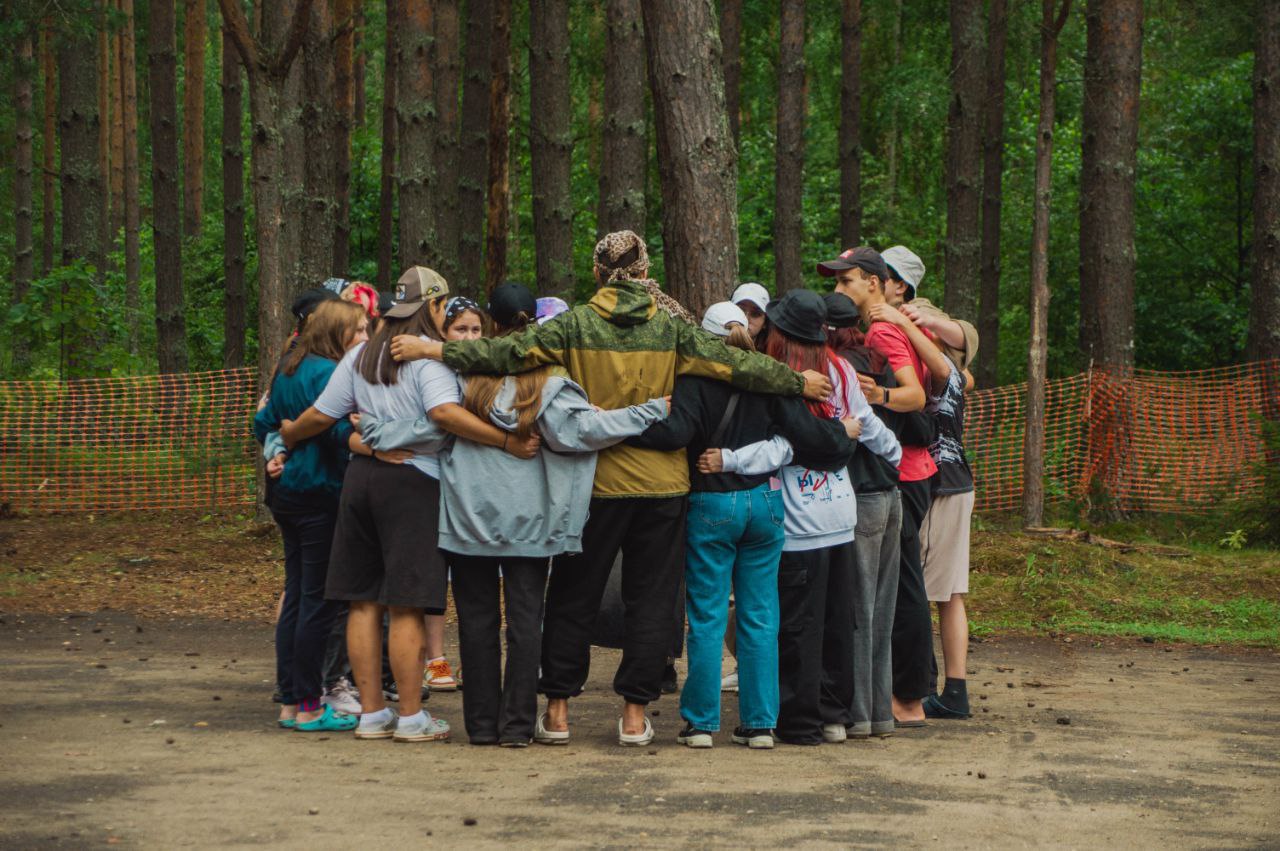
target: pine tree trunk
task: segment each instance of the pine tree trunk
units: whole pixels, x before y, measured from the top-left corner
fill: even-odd
[[[353,56],[355,39],[354,0],[334,0],[333,14],[336,31],[334,42],[336,112],[333,135],[335,183],[335,226],[332,257],[330,270],[334,275],[345,276],[348,272],[351,230],[350,217],[351,137],[354,120],[354,73]]]
[[[977,317],[977,325],[984,355],[974,365],[976,383],[983,387],[995,387],[998,383],[1000,313],[999,309],[1001,267],[1000,258],[1004,132],[1005,56],[1006,49],[1008,0],[990,0],[989,10],[986,70],[986,94],[983,106],[983,181],[980,262],[980,311]]]
[[[124,183],[124,154],[122,45],[123,35],[119,29],[112,29],[108,36],[108,53],[110,72],[108,79],[108,92],[110,123],[109,183],[110,205],[109,228],[110,242],[114,242],[123,227],[124,217],[123,207]],[[109,7],[114,13],[119,14],[120,0],[108,0]]]
[[[861,196],[861,72],[862,0],[843,0],[841,28],[841,80],[840,121],[838,151],[840,170],[840,231],[842,247],[859,246],[861,242],[862,201]]]
[[[243,101],[241,63],[232,38],[224,29],[222,51],[222,164],[224,252],[224,331],[223,368],[230,369],[244,366],[246,321],[245,268],[244,154],[242,140],[242,119]]]
[[[428,0],[398,0],[401,14],[396,40],[397,50],[397,137],[400,252],[402,266],[431,265],[437,262],[438,235],[435,230],[434,202],[437,184],[434,166],[436,123],[431,45],[434,36],[433,3]]]
[[[645,86],[646,64],[643,27],[640,0],[606,0],[604,68],[604,105],[602,151],[599,181],[600,192],[597,231],[598,235],[625,229],[644,235],[646,226],[645,192],[648,145],[645,111]]]
[[[742,29],[742,0],[721,0],[719,14],[719,29],[723,50],[722,62],[725,94],[726,110],[735,151],[740,150],[740,118],[741,45]]]
[[[399,51],[396,34],[400,19],[399,0],[386,0],[386,30],[381,145],[377,282],[380,289],[388,289],[393,278],[395,230],[394,212],[396,183],[397,123],[397,80],[396,59]]]
[[[715,33],[715,15],[710,0],[642,0],[663,207],[663,251],[668,290],[697,316],[736,286],[738,267],[736,155],[725,109],[723,73],[719,39],[707,34]]]
[[[944,247],[945,277],[944,304],[948,314],[970,320],[976,319],[980,268],[980,211],[981,207],[983,56],[982,0],[950,0],[951,90],[945,163],[947,195],[947,221]]]
[[[362,46],[364,35],[365,20],[363,0],[355,3],[353,27],[353,128],[364,127],[366,112],[366,95],[365,91],[366,75],[366,56]]]
[[[529,68],[530,84],[530,124],[529,135],[532,177],[532,197],[537,289],[548,295],[569,295],[573,289],[572,227],[574,207],[570,192],[572,139],[569,62],[568,0],[530,0]]]
[[[296,59],[311,23],[311,0],[279,0],[254,7],[263,11],[259,37],[252,36],[239,0],[219,0],[223,19],[239,53],[249,83],[251,126],[251,168],[258,263],[258,368],[260,384],[266,386],[272,374],[283,342],[287,339],[293,321],[288,309],[296,292],[307,286],[300,273],[301,216],[299,200],[306,198],[301,134],[287,123],[302,108],[302,63]]]
[[[177,90],[176,61],[176,0],[149,0],[148,38],[152,164],[153,225],[155,249],[157,351],[160,373],[184,372],[187,368],[182,271],[181,214],[178,186]]]
[[[333,0],[314,0],[311,6],[309,23],[302,50],[302,65],[304,98],[301,116],[301,126],[305,147],[304,190],[305,194],[299,262],[303,280],[313,286],[329,277],[332,271],[337,234],[338,182],[339,113],[342,107],[336,81],[335,21]]]
[[[102,177],[102,209],[100,218],[101,242],[105,256],[111,249],[114,233],[111,227],[112,193],[111,129],[110,90],[111,68],[110,38],[108,30],[108,15],[111,0],[97,0],[97,13],[95,23],[97,31],[97,72],[96,77],[98,108],[100,118],[98,128],[99,166]]]
[[[1055,0],[1042,0],[1039,88],[1040,104],[1036,142],[1030,298],[1030,329],[1023,457],[1024,468],[1023,521],[1026,528],[1043,526],[1046,375],[1049,295],[1048,280],[1048,250],[1049,236],[1057,38],[1069,14],[1070,0],[1063,0],[1059,17],[1054,18]]]
[[[1254,163],[1253,234],[1253,270],[1248,353],[1251,359],[1280,359],[1280,0],[1260,0],[1253,77]]]
[[[1087,362],[1125,372],[1134,364],[1135,199],[1143,17],[1142,0],[1095,1],[1087,5],[1080,189],[1080,343]]]
[[[56,184],[58,173],[56,154],[57,150],[56,122],[57,110],[57,69],[55,57],[54,33],[47,19],[42,26],[41,43],[41,70],[43,81],[42,166],[42,228],[41,273],[47,276],[53,269],[56,225]]]
[[[463,62],[462,105],[459,145],[458,189],[459,246],[458,251],[458,284],[460,291],[474,296],[478,294],[483,282],[483,248],[488,157],[489,104],[491,75],[490,55],[493,20],[493,0],[468,0],[467,7],[465,50]]]
[[[203,206],[204,182],[204,54],[207,31],[204,0],[185,0],[184,44],[183,131],[183,232],[188,236],[197,235],[201,230]]]
[[[434,142],[434,167],[437,180],[433,206],[437,239],[433,266],[449,281],[456,281],[458,276],[459,211],[458,203],[459,85],[460,72],[458,0],[435,0],[435,37],[432,49],[433,74],[437,120]]]
[[[128,343],[130,354],[137,355],[139,346],[138,338],[141,306],[140,285],[140,232],[141,224],[137,102],[136,54],[136,34],[134,0],[119,0],[119,10],[125,19],[120,38],[120,77],[122,93],[123,173],[123,213],[125,272],[125,307],[128,324]]]
[[[898,191],[898,153],[900,138],[900,128],[898,120],[898,110],[890,110],[886,144],[887,219],[890,224],[894,224]],[[901,67],[903,59],[902,31],[903,11],[903,0],[895,0],[891,31],[892,35],[891,42],[894,46],[894,67]]]
[[[804,131],[807,96],[804,52],[805,30],[805,0],[780,0],[779,25],[779,47],[776,149],[774,232],[775,282],[778,294],[803,286],[801,256],[804,147]]]
[[[14,69],[13,73],[15,120],[14,181],[13,188],[14,214],[14,257],[12,303],[19,304],[25,299],[34,276],[33,213],[34,132],[33,119],[34,30],[24,26],[17,38],[14,46]],[[11,339],[12,362],[17,373],[25,372],[28,358],[26,334],[16,332]],[[7,10],[12,12],[12,3]]]
[[[485,288],[487,294],[505,278],[507,266],[507,241],[510,210],[509,145],[511,122],[511,0],[493,0],[493,25],[490,41],[490,71],[485,265]]]

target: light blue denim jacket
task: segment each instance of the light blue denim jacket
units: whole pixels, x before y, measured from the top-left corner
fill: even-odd
[[[535,459],[522,460],[501,449],[455,438],[438,455],[441,467],[439,548],[464,555],[542,557],[581,552],[581,537],[591,498],[597,451],[638,434],[667,415],[667,403],[662,398],[614,411],[600,411],[590,404],[583,389],[555,368],[543,388],[537,426],[543,445]],[[378,451],[438,440],[443,433],[428,417],[382,421],[363,413],[359,427],[365,443]],[[514,433],[518,416],[514,409],[516,379],[507,377],[495,400],[489,419],[497,427]]]

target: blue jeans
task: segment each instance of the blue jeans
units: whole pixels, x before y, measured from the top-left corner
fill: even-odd
[[[698,729],[716,733],[720,728],[720,692],[722,644],[727,624],[730,589],[735,595],[740,718],[744,728],[773,729],[779,706],[778,665],[778,631],[779,627],[778,566],[784,540],[782,495],[765,484],[751,490],[731,492],[692,492],[687,525],[686,577],[688,626],[687,648],[688,672],[681,696],[681,717]]]

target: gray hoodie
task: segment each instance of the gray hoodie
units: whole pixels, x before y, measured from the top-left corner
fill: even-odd
[[[581,552],[581,534],[587,518],[596,464],[596,452],[637,434],[667,415],[667,404],[663,398],[612,411],[597,410],[588,402],[585,391],[556,368],[543,388],[537,426],[544,444],[534,460],[518,459],[502,449],[453,438],[438,455],[441,468],[441,495],[438,547],[464,555],[542,557]],[[378,451],[431,442],[444,434],[428,417],[383,421],[362,414],[360,426],[364,442]],[[509,432],[515,432],[518,415],[514,409],[516,379],[508,377],[496,397],[490,419],[494,425]]]

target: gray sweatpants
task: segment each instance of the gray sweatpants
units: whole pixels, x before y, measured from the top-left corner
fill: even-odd
[[[857,517],[855,547],[854,603],[855,607],[853,721],[848,727],[849,735],[862,736],[891,732],[894,728],[892,708],[892,634],[898,583],[902,513],[901,496],[896,488],[890,491],[857,494]]]

